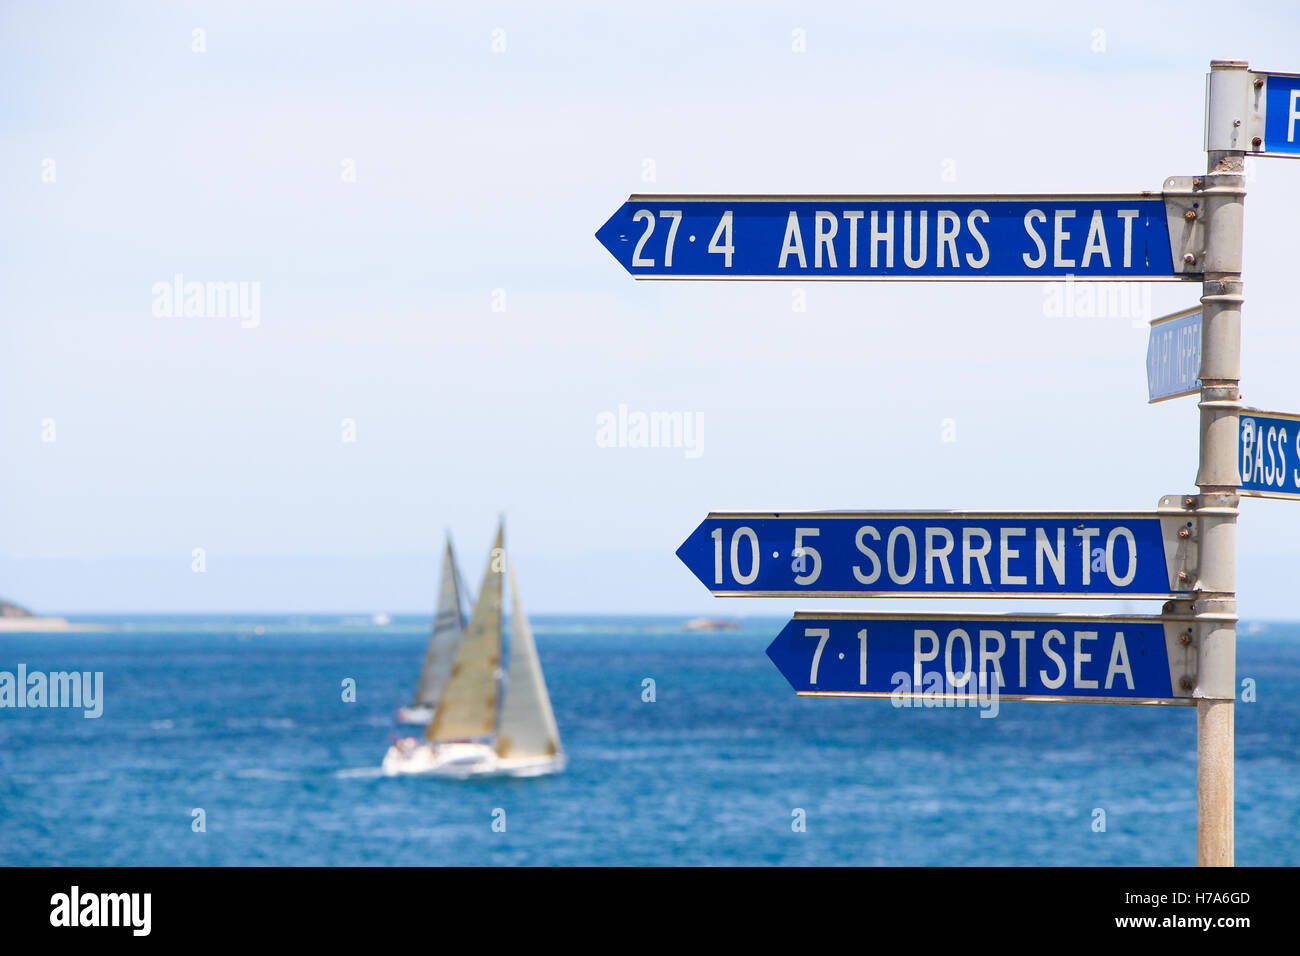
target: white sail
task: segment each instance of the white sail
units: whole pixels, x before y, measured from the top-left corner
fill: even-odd
[[[502,581],[504,568],[503,529],[499,526],[469,624],[447,683],[424,739],[433,742],[461,740],[491,735],[496,727],[502,648]]]
[[[496,750],[501,757],[510,759],[551,756],[561,753],[558,731],[536,650],[530,626],[522,605],[513,566],[509,569],[512,604],[510,657],[506,690],[496,742]]]
[[[464,606],[453,548],[448,535],[443,561],[439,597],[430,640],[411,707],[435,707],[449,678],[465,632]]]

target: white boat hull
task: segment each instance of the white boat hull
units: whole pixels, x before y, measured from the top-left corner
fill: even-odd
[[[411,774],[443,776],[458,779],[478,778],[495,776],[532,777],[558,772],[564,769],[568,759],[562,754],[550,756],[515,758],[501,758],[491,746],[474,743],[419,744],[409,738],[392,746],[385,756],[382,766],[385,775],[392,776]]]

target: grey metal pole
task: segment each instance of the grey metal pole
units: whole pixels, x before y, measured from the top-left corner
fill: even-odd
[[[1200,442],[1196,508],[1201,540],[1198,594],[1193,606],[1197,645],[1197,864],[1203,866],[1234,865],[1234,737],[1237,521],[1240,479],[1237,457],[1240,399],[1240,355],[1245,139],[1251,80],[1245,60],[1213,60],[1207,90],[1206,136],[1207,174],[1202,181],[1206,237],[1203,267]]]

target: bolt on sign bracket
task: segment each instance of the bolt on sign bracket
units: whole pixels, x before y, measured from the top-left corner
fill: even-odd
[[[1181,585],[1178,590],[1193,590],[1199,586],[1199,551],[1200,543],[1199,522],[1194,511],[1196,498],[1189,495],[1165,495],[1160,498],[1157,510],[1161,521],[1168,565],[1171,574]]]
[[[1206,205],[1203,194],[1204,178],[1199,176],[1179,176],[1166,178],[1162,195],[1166,210],[1173,268],[1177,274],[1190,277],[1203,274],[1207,234]]]
[[[1197,683],[1198,659],[1195,636],[1193,606],[1191,601],[1167,601],[1162,608],[1162,616],[1165,620],[1165,630],[1172,694],[1176,698],[1193,698]]]

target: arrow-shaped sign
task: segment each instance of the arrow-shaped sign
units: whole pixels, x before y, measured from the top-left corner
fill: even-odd
[[[1025,196],[631,196],[596,233],[597,238],[634,277],[653,279],[1048,279],[1067,277],[1109,280],[1199,278],[1196,220],[1201,197],[1193,195],[1190,178],[1168,179],[1165,194]]]
[[[768,655],[796,691],[803,696],[891,697],[897,702],[920,701],[912,706],[943,705],[954,699],[1193,705],[1197,663],[1190,602],[1170,602],[1163,616],[1070,615],[872,614],[798,611],[766,650]]]
[[[711,513],[676,551],[679,558],[716,596],[844,596],[1171,598],[1188,595],[1196,579],[1197,538],[1193,518],[1184,510],[1182,497],[1166,496],[1155,513],[1059,513],[893,512]]]
[[[1239,421],[1238,461],[1241,478],[1240,494],[1249,496],[1300,499],[1300,415],[1264,411],[1253,409],[1241,409]]]
[[[1200,393],[1199,374],[1201,357],[1202,309],[1198,306],[1153,320],[1150,324],[1150,333],[1147,357],[1149,404],[1173,398]]]

